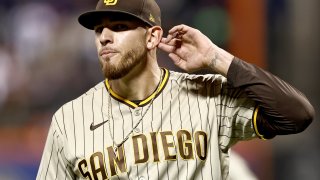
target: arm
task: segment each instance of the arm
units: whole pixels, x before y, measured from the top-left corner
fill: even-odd
[[[190,72],[201,69],[208,68],[215,72],[219,73],[226,77],[229,83],[234,87],[242,88],[246,92],[247,96],[257,102],[259,106],[258,112],[255,124],[257,125],[255,129],[260,138],[271,138],[277,135],[297,133],[303,131],[311,122],[314,116],[314,109],[305,96],[300,92],[282,80],[268,72],[251,64],[245,62],[237,58],[214,44],[204,35],[200,31],[184,25],[179,25],[170,30],[167,38],[163,38],[158,47],[164,51],[169,53],[169,56],[177,66],[186,71]]]
[[[232,86],[242,88],[248,96],[258,103],[259,107],[257,121],[257,134],[262,134],[261,138],[271,138],[277,135],[281,135],[297,133],[302,131],[311,123],[314,116],[314,110],[312,106],[304,95],[296,89],[284,81],[268,72],[260,68],[236,58],[235,58],[229,68],[228,75],[227,74],[228,81]]]

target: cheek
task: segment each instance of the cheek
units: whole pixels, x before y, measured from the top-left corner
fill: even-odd
[[[128,34],[124,34],[117,37],[117,41],[121,48],[122,46],[123,48],[124,49],[136,49],[134,48],[138,45],[146,45],[145,38],[141,33],[137,32],[138,33]]]
[[[117,47],[121,48],[123,50],[127,49],[130,45],[130,42],[132,42],[130,39],[131,37],[127,35],[123,35],[121,36],[122,35],[118,36],[117,37],[115,40],[115,41],[117,45]]]
[[[101,49],[101,44],[99,39],[96,37],[95,40],[95,44],[97,52],[99,52],[100,47]]]

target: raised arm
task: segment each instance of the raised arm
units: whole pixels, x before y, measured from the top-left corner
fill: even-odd
[[[169,54],[169,56],[177,66],[186,71],[190,72],[201,69],[207,68],[228,78],[228,82],[231,86],[241,88],[246,92],[247,96],[257,102],[258,105],[257,118],[254,118],[254,124],[256,132],[260,138],[271,138],[276,135],[280,135],[298,133],[304,130],[311,123],[315,113],[313,107],[305,96],[295,88],[274,75],[254,65],[245,62],[235,57],[217,46],[208,38],[198,30],[184,25],[179,25],[172,28],[169,32],[167,37],[162,39],[158,47]]]

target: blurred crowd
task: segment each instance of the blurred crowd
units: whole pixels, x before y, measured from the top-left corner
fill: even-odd
[[[89,0],[7,0],[1,0],[0,9],[0,105],[0,118],[1,126],[18,126],[29,120],[34,114],[52,111],[65,102],[78,96],[94,84],[103,79],[99,68],[93,41],[93,33],[84,29],[78,24],[77,19],[78,15],[89,7],[94,8],[97,1]],[[163,0],[158,2],[165,11],[163,15],[165,29],[170,27],[178,23],[192,23],[194,11],[182,11],[193,1],[180,0],[176,0],[169,3]],[[206,0],[201,0],[193,9],[207,8],[210,4],[215,6],[223,5],[223,1],[217,1],[213,2]],[[171,66],[162,62],[162,66]],[[174,16],[178,18],[169,18]]]
[[[22,177],[26,179],[34,179],[52,115],[61,105],[82,94],[95,84],[103,79],[98,62],[94,45],[93,32],[86,30],[78,24],[77,17],[81,12],[95,7],[97,0],[0,0],[0,179],[18,179]],[[294,19],[310,12],[319,12],[318,10],[303,9],[303,7],[315,8],[319,4],[317,0],[309,0],[315,5],[304,6],[304,1],[296,0],[292,3],[285,4],[286,0],[269,0],[269,6],[268,34],[268,63],[271,70],[295,85],[308,95],[317,108],[319,104],[319,83],[314,83],[319,72],[314,61],[319,53],[319,43],[314,40],[320,37],[315,33],[304,38],[309,29],[318,32],[319,26],[315,17],[319,17],[319,13],[315,14],[311,17],[304,17],[298,21]],[[220,47],[227,47],[230,36],[230,27],[226,5],[230,0],[172,0],[157,0],[162,10],[163,27],[165,32],[174,25],[182,23],[196,27],[201,30]],[[313,165],[320,164],[311,161],[314,155],[305,150],[300,149],[307,146],[302,146],[287,153],[286,147],[294,146],[293,139],[284,141],[274,141],[278,148],[276,156],[277,163],[281,162],[275,167],[280,170],[293,170],[282,165],[290,164],[295,168],[297,177],[309,177],[309,179],[317,179],[318,172],[312,170]],[[319,140],[302,141],[310,137],[314,137],[316,131],[308,131],[302,136],[295,136],[310,147],[312,153],[316,153],[320,146]],[[177,71],[165,54],[159,53],[160,65]],[[16,169],[11,173],[10,163],[22,170],[22,175],[18,176]],[[300,169],[301,165],[309,169],[309,176],[304,176]],[[287,171],[276,174],[284,180]],[[300,158],[290,161],[290,158],[298,155]],[[288,6],[292,11],[284,10]],[[262,146],[266,150],[271,147]],[[296,22],[299,24],[290,23],[290,17],[292,22]],[[26,178],[29,172],[31,178]],[[296,15],[299,10],[304,11]],[[318,129],[313,125],[312,129]],[[313,44],[308,45],[312,40]]]
[[[0,56],[1,62],[0,108],[1,106],[0,117],[1,125],[20,126],[30,119],[33,114],[51,111],[56,108],[68,99],[76,97],[93,83],[101,79],[95,56],[92,40],[92,34],[79,27],[76,20],[77,16],[77,11],[83,7],[89,6],[88,1],[36,1],[32,2],[28,1],[9,1],[3,4],[2,3],[0,24],[1,28],[0,39]]]

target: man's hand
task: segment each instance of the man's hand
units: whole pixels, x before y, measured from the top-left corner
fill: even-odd
[[[209,68],[212,70],[225,76],[229,67],[232,61],[233,57],[232,55],[212,43],[210,39],[198,30],[185,25],[179,25],[172,28],[169,32],[167,37],[162,39],[158,47],[165,52],[169,53],[169,56],[178,67],[188,72],[191,72],[202,69]]]

